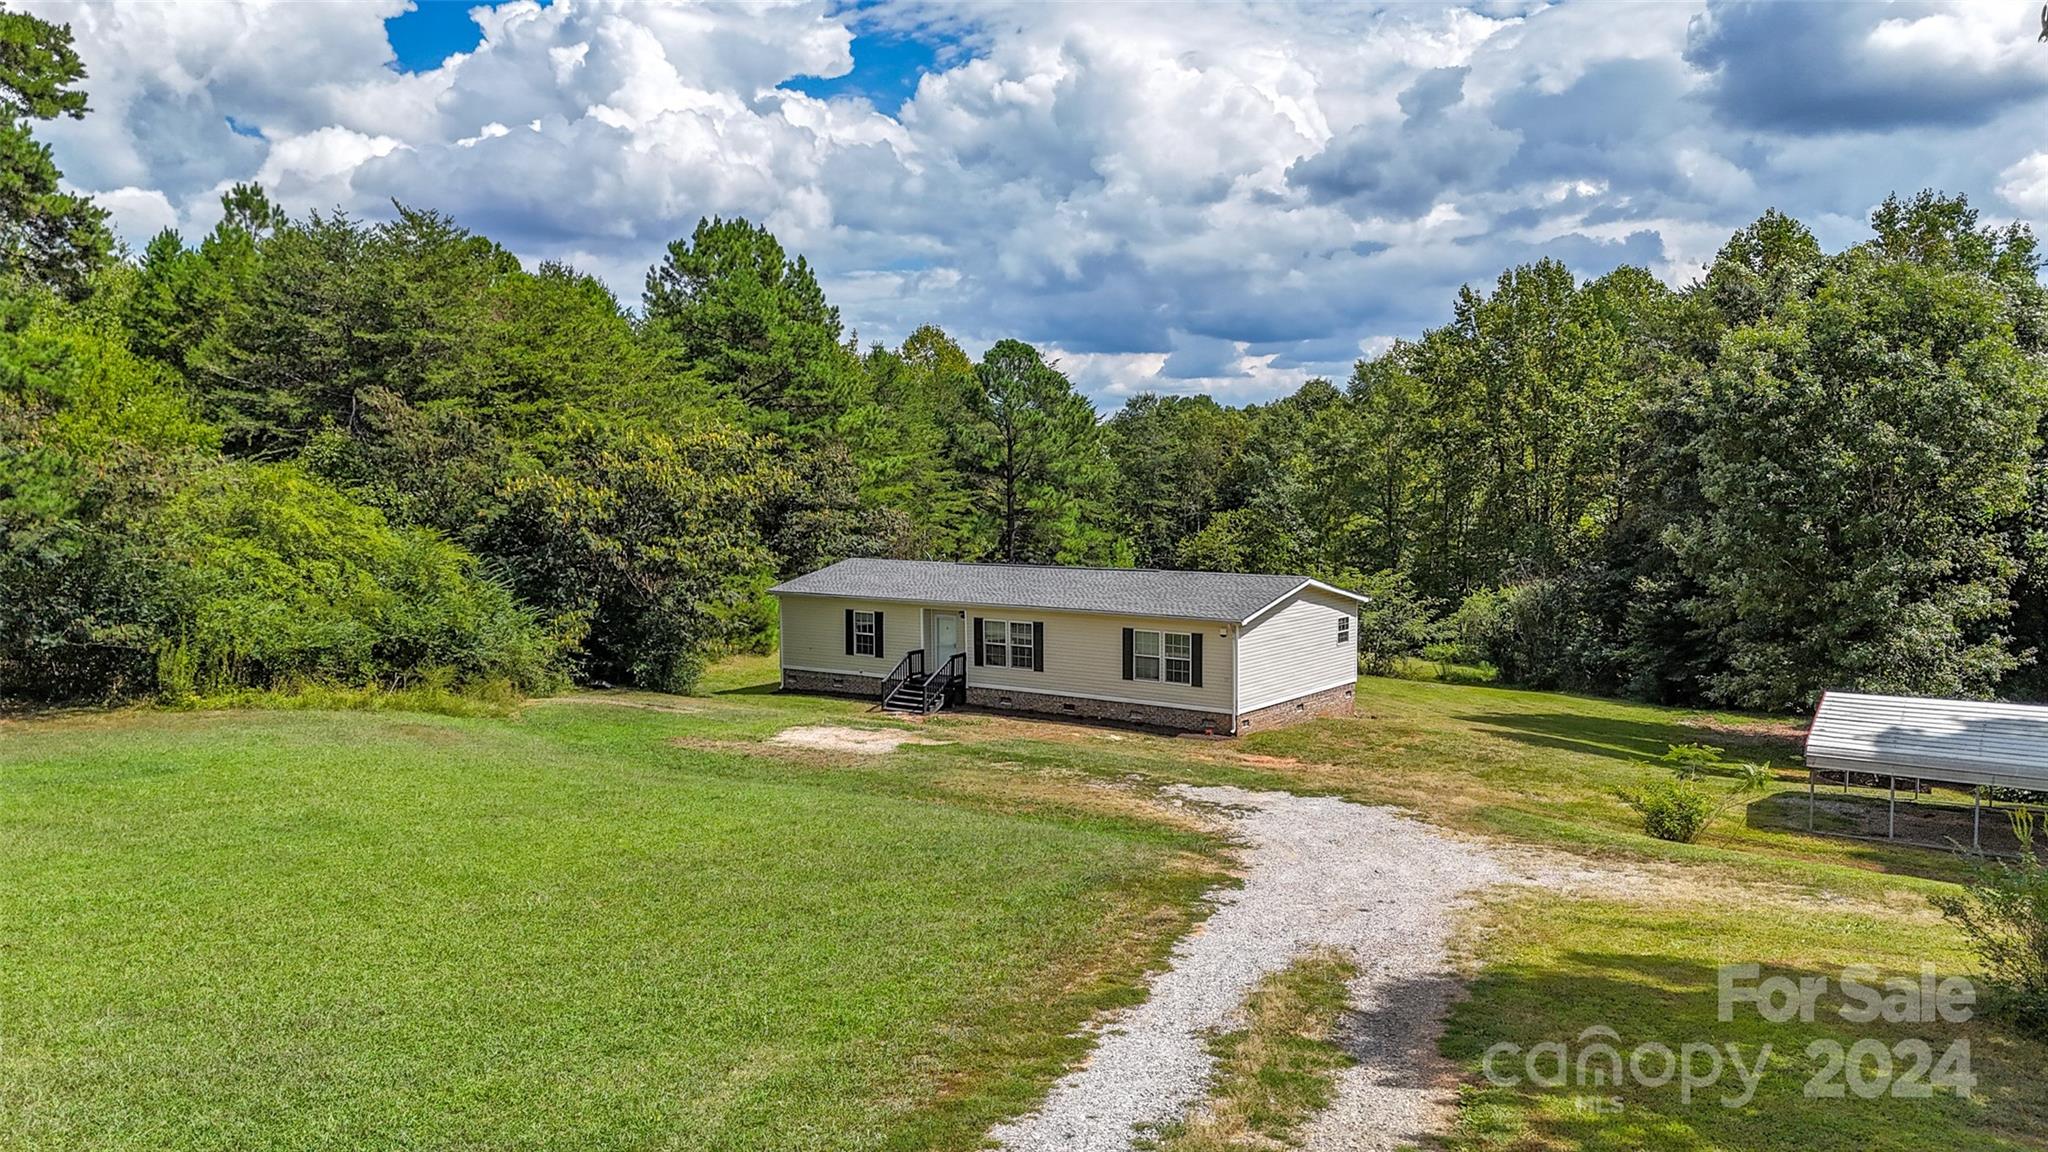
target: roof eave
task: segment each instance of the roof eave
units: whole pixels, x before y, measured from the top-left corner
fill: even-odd
[[[1238,622],[1242,626],[1249,626],[1292,598],[1311,588],[1353,600],[1360,604],[1371,603],[1370,598],[1311,578],[1304,578],[1301,583]]]

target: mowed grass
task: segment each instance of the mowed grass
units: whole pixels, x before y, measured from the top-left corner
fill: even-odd
[[[1144,971],[1201,916],[1200,893],[1222,880],[1223,847],[1151,793],[1170,782],[1231,783],[1398,804],[1442,825],[1638,877],[1569,895],[1511,895],[1472,911],[1463,954],[1473,981],[1443,1043],[1465,1086],[1450,1149],[1737,1149],[2048,1148],[2048,1050],[1983,1022],[1908,1028],[1718,1022],[1713,977],[1720,963],[1759,962],[1767,973],[1968,971],[1971,958],[1926,901],[1962,873],[1949,854],[1806,835],[1796,772],[1688,847],[1648,839],[1613,791],[1663,775],[1650,761],[1670,743],[1715,742],[1736,758],[1796,761],[1796,729],[1784,723],[1502,688],[1364,679],[1357,715],[1221,742],[974,714],[935,717],[917,733],[943,742],[872,756],[785,750],[765,741],[794,724],[894,727],[856,702],[774,694],[774,660],[747,657],[717,667],[698,698],[586,693],[496,717],[306,712],[77,715],[0,724],[0,1148],[974,1148],[991,1121],[1025,1111],[1086,1048],[1079,1024],[1139,994]],[[1480,1063],[1492,1043],[1577,1042],[1594,1025],[1614,1029],[1624,1050],[1643,1041],[1772,1044],[1777,1055],[1756,1101],[1738,1110],[1667,1087],[1623,1090],[1620,1112],[1586,1110],[1576,1089],[1487,1086]],[[1269,1147],[1328,1086],[1322,1000],[1269,1044],[1233,1043],[1208,1113],[1173,1135]],[[1809,1100],[1807,1042],[1868,1037],[1971,1041],[1978,1098]]]
[[[599,697],[533,705],[518,720],[334,712],[134,713],[6,723],[0,737],[0,1148],[910,1148],[971,1146],[990,1120],[1024,1108],[1081,1046],[1069,1035],[1090,1016],[1131,996],[1145,967],[1197,912],[1196,896],[1217,879],[1213,844],[1186,830],[1073,798],[1025,809],[964,779],[928,789],[859,766],[704,751],[675,741],[858,713],[838,702]]]
[[[965,742],[928,756],[1000,756],[1038,773],[1086,770],[1131,780],[1209,782],[1326,793],[1403,807],[1430,821],[1614,876],[1568,898],[1545,892],[1495,901],[1472,915],[1464,956],[1473,983],[1453,1012],[1443,1050],[1459,1071],[1465,1095],[1446,1145],[1457,1152],[1587,1149],[1667,1152],[2048,1147],[2048,1045],[2022,1040],[1988,1022],[1860,1026],[1827,1014],[1844,1002],[1835,995],[1813,1025],[1718,1019],[1717,971],[1721,965],[1755,963],[1767,974],[1838,978],[1845,967],[1870,964],[1881,976],[1972,973],[1975,960],[1927,900],[1966,873],[1955,853],[1808,835],[1797,725],[1780,720],[1484,686],[1364,678],[1355,717],[1313,722],[1226,742],[1167,740],[966,715],[939,723]],[[1743,1045],[1748,1059],[1767,1040],[1775,1052],[1756,1100],[1731,1110],[1718,1089],[1681,1100],[1678,1084],[1617,1090],[1487,1084],[1482,1059],[1492,1044],[1562,1042],[1576,1059],[1591,1028],[1611,1029],[1624,1055],[1640,1043]],[[1769,793],[1734,808],[1694,846],[1652,840],[1615,791],[1669,775],[1655,760],[1670,745],[1691,741],[1725,746],[1730,759],[1772,760],[1782,771]],[[1966,1039],[1978,1082],[1975,1096],[1807,1098],[1803,1089],[1820,1066],[1806,1055],[1810,1042],[1925,1039],[1937,1052]],[[1601,1111],[1592,1100],[1618,1095],[1620,1111]],[[1883,803],[1865,789],[1859,803]]]
[[[1803,1152],[1924,1152],[1931,1149],[2019,1152],[2048,1142],[2048,1047],[2020,1040],[1981,1019],[1852,1022],[1841,1017],[1840,976],[1849,965],[1868,965],[1879,973],[1917,977],[1923,963],[1949,976],[1971,970],[1955,936],[1935,919],[1877,914],[1867,907],[1792,903],[1690,892],[1666,899],[1650,891],[1631,901],[1523,897],[1496,911],[1466,1000],[1454,1007],[1442,1050],[1465,1071],[1459,1121],[1445,1142],[1450,1152],[1561,1150],[1600,1152],[1799,1150]],[[1759,976],[1828,980],[1811,1020],[1768,1021],[1751,1004],[1736,1005],[1729,1021],[1719,1019],[1720,967],[1759,963]],[[1640,1071],[1601,1083],[1603,1047],[1626,1060],[1647,1044],[1682,1055],[1689,1044],[1711,1046],[1724,1062],[1716,1076],[1713,1056],[1698,1050],[1689,1057],[1700,1086],[1655,1082],[1665,1069],[1654,1048],[1641,1056]],[[1907,1075],[1916,1060],[1891,1051],[1916,1041],[1937,1058],[1953,1051],[1976,1082],[1968,1098],[1947,1086],[1922,1097]],[[1869,1095],[1811,1045],[1828,1044],[1843,1052],[1872,1040],[1888,1051],[1858,1059]],[[1562,1044],[1564,1083],[1549,1087],[1530,1080],[1557,1076],[1556,1049],[1527,1061],[1532,1048]],[[1730,1045],[1745,1066],[1763,1071],[1749,1097],[1729,1055]],[[1493,1073],[1522,1082],[1499,1085],[1489,1078],[1487,1052],[1499,1043],[1517,1046],[1492,1058]],[[1840,1098],[1808,1094],[1810,1085],[1841,1090]],[[1939,1064],[1922,1066],[1920,1084]]]
[[[1457,1124],[1444,1143],[1455,1152],[1508,1149],[1689,1152],[1712,1150],[2038,1149],[2048,1146],[2048,1045],[2022,1040],[1986,1021],[1854,1024],[1838,1016],[1842,970],[1866,964],[1883,976],[1972,973],[1975,959],[1927,900],[1966,872],[1955,853],[1816,836],[1805,832],[1805,785],[1799,765],[1800,726],[1766,718],[1650,707],[1610,700],[1497,688],[1364,679],[1357,717],[1267,733],[1246,741],[1244,759],[1299,760],[1278,769],[1361,800],[1397,803],[1440,823],[1511,842],[1567,851],[1636,877],[1566,899],[1547,893],[1516,896],[1485,909],[1466,948],[1472,983],[1452,1013],[1442,1051],[1460,1067],[1464,1089]],[[1669,774],[1653,761],[1672,743],[1722,745],[1730,758],[1772,762],[1782,770],[1771,790],[1734,808],[1694,846],[1649,839],[1615,792]],[[1875,1096],[1809,1097],[1805,1089],[1824,1063],[1807,1052],[1813,1042],[1852,1043],[1926,1041],[1937,1055],[1961,1040],[1978,1083],[1972,1099],[1944,1090],[1922,1100],[1881,1089]],[[1752,1061],[1767,1042],[1772,1054],[1755,1098],[1735,1108],[1723,1101],[1738,1090],[1733,1072],[1686,1100],[1678,1084],[1589,1086],[1576,1079],[1580,1055],[1604,1041],[1627,1055],[1642,1043],[1735,1045]],[[1719,1020],[1719,968],[1752,962],[1768,975],[1834,980],[1813,1022],[1770,1023],[1747,1007]],[[1527,1082],[1525,1065],[1505,1058],[1497,1064],[1526,1074],[1519,1086],[1497,1087],[1484,1078],[1486,1050],[1505,1041],[1521,1048],[1562,1042],[1572,1061],[1572,1078],[1557,1088]],[[1882,805],[1867,789],[1855,803]]]
[[[1397,805],[1441,825],[1492,837],[1562,848],[1598,857],[1691,864],[1748,879],[1848,889],[1867,895],[1924,894],[1967,874],[1958,857],[1944,850],[1811,835],[1806,832],[1806,783],[1799,757],[1803,728],[1798,722],[1749,715],[1664,708],[1602,698],[1425,681],[1366,678],[1360,680],[1355,717],[1308,722],[1219,743],[1132,740],[1115,745],[1123,758],[1102,762],[1104,771],[1121,771],[1137,755],[1148,777],[1329,793],[1364,802]],[[1737,805],[1696,845],[1671,844],[1648,837],[1616,791],[1671,776],[1655,759],[1673,745],[1693,742],[1722,746],[1727,760],[1770,762],[1776,771],[1772,788]],[[967,715],[947,722],[968,731],[1002,731],[1002,723]],[[1028,761],[1044,738],[1038,730],[1017,730],[1025,737],[1010,751]],[[1882,812],[1884,794],[1860,788],[1848,802]],[[1985,829],[2008,837],[2003,816],[1987,812]],[[1953,810],[1964,841],[1968,838],[1968,810]],[[1822,803],[1843,803],[1823,789]]]
[[[1210,1048],[1216,1062],[1209,1099],[1185,1120],[1141,1143],[1157,1152],[1246,1152],[1295,1146],[1300,1127],[1330,1102],[1336,1076],[1353,1062],[1335,1035],[1348,1008],[1348,982],[1358,975],[1354,962],[1335,954],[1311,954],[1262,979],[1245,1002],[1242,1025],[1211,1038]]]

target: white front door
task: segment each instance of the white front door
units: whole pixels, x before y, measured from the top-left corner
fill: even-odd
[[[932,616],[932,656],[929,667],[932,672],[942,671],[946,661],[961,651],[961,620],[957,613],[933,611]]]

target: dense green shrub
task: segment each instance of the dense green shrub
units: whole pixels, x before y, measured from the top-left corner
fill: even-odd
[[[589,680],[676,692],[689,691],[716,646],[752,634],[761,626],[761,595],[774,579],[773,554],[763,545],[756,518],[789,478],[766,455],[761,439],[715,421],[671,432],[570,413],[529,456],[517,462],[468,542],[483,554],[496,557],[520,599],[576,633],[581,642],[581,674]]]
[[[480,573],[475,559],[426,529],[393,529],[382,516],[292,466],[227,464],[204,473],[167,503],[158,526],[162,564],[160,689],[171,696],[243,686],[270,687],[306,680],[404,686],[438,673],[462,682],[500,681],[528,689],[549,685],[557,678],[559,646],[502,585]]]
[[[1735,782],[1730,791],[1718,792],[1708,787],[1702,777],[1723,768],[1720,749],[1709,744],[1670,745],[1659,762],[1672,772],[1672,779],[1655,781],[1640,788],[1620,790],[1620,798],[1642,816],[1645,833],[1658,839],[1682,843],[1695,843],[1715,819],[1746,795],[1764,790],[1771,778],[1770,765],[1749,763],[1733,766]]]
[[[0,590],[0,695],[50,699],[112,697],[148,688],[154,674],[153,559],[146,523],[167,494],[211,452],[217,437],[197,416],[188,396],[160,367],[130,355],[118,328],[33,295],[0,299]]]
[[[1532,580],[1471,592],[1442,624],[1441,639],[1456,646],[1462,663],[1494,665],[1504,680],[1533,687],[1590,690],[1611,685],[1617,659],[1587,601],[1591,589],[1580,575]]]
[[[199,418],[188,392],[161,364],[135,357],[108,315],[30,296],[0,302],[0,587],[0,693],[37,698],[111,698],[153,691],[170,697],[318,681],[403,687],[437,675],[457,685],[493,683],[533,689],[555,680],[559,647],[472,558],[430,531],[392,528],[379,513],[291,467],[218,463],[218,433]]]
[[[1469,594],[1437,627],[1434,641],[1425,649],[1425,655],[1441,665],[1457,664],[1498,666],[1494,658],[1504,647],[1511,630],[1505,596],[1497,590],[1481,589]]]
[[[1407,576],[1389,571],[1351,581],[1347,586],[1369,598],[1358,614],[1359,671],[1371,675],[1390,675],[1404,659],[1421,655],[1439,628],[1431,603],[1420,596]]]
[[[2022,810],[2014,814],[2015,830],[2023,848],[2019,860],[2009,862],[1978,857],[1972,859],[1972,880],[1961,892],[1935,896],[1933,901],[1945,917],[1960,928],[1984,964],[1992,992],[1989,1008],[2033,1035],[2048,1037],[2048,868],[2034,848],[2035,821],[2032,812]]]
[[[1645,833],[1662,840],[1684,843],[1694,843],[1721,810],[1723,802],[1696,781],[1679,779],[1654,782],[1625,795],[1624,799],[1641,814]]]

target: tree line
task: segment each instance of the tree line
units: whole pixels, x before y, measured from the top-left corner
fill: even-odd
[[[1964,199],[1927,193],[1884,201],[1863,243],[1829,254],[1799,222],[1772,211],[1731,237],[1705,275],[1679,290],[1632,266],[1586,282],[1546,259],[1459,294],[1448,323],[1274,402],[1229,408],[1205,396],[1139,395],[1106,420],[1038,348],[1004,339],[976,358],[932,325],[887,348],[849,331],[805,260],[746,219],[708,219],[666,248],[632,311],[596,279],[559,264],[528,268],[502,247],[431,210],[399,205],[388,221],[282,213],[256,185],[235,186],[205,237],[160,233],[139,255],[118,253],[97,206],[64,192],[33,121],[85,112],[84,72],[62,27],[0,12],[0,101],[8,108],[0,240],[0,694],[48,699],[177,698],[303,682],[497,684],[532,692],[567,680],[685,690],[716,653],[774,644],[774,581],[849,555],[1304,573],[1366,591],[1361,660],[1373,671],[1416,656],[1491,667],[1512,683],[1786,710],[1833,686],[1938,694],[2040,696],[2048,617],[2048,461],[2042,453],[2048,316],[2031,232],[1983,225]]]

